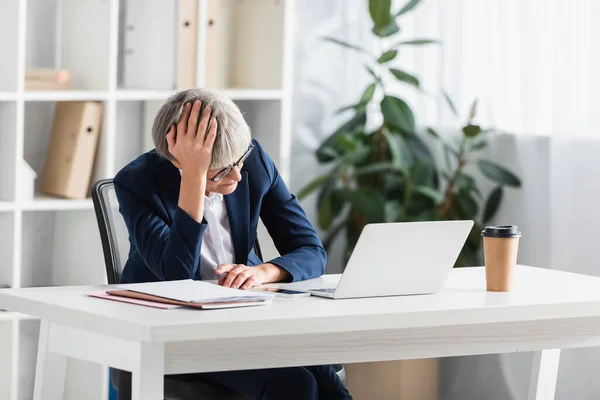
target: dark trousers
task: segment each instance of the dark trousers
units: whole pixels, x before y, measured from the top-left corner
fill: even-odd
[[[194,374],[172,375],[165,377],[165,398],[176,400],[222,398],[235,398],[231,392],[222,390],[226,388],[252,399],[284,400],[352,400],[351,396],[331,366],[322,366],[279,368],[254,370],[216,372]],[[113,370],[113,381],[119,393],[118,400],[128,400],[131,395],[131,374],[123,371]]]

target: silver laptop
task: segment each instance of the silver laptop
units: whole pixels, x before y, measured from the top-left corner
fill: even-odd
[[[333,288],[308,290],[312,295],[338,299],[403,295],[428,294],[440,291],[456,261],[475,222],[468,220],[466,221],[446,221],[368,224],[363,230],[337,286]]]

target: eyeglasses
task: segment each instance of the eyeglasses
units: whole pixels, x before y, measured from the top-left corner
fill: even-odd
[[[217,182],[221,180],[225,177],[231,172],[233,168],[238,166],[244,162],[247,159],[254,147],[255,146],[251,143],[246,151],[237,162],[221,170],[211,178],[210,177],[210,181]]]

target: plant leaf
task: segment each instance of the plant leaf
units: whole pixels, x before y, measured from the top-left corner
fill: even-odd
[[[409,11],[415,7],[419,4],[420,0],[410,0],[409,2],[404,5],[396,15],[396,17],[401,15]]]
[[[370,151],[369,147],[364,145],[360,141],[355,149],[347,154],[344,159],[352,164],[363,164],[368,158]]]
[[[475,151],[480,150],[484,148],[488,145],[488,142],[485,140],[479,140],[481,141],[473,142],[470,146],[470,150]]]
[[[335,114],[340,114],[346,111],[353,109],[355,110],[359,108],[360,104],[355,104],[346,106],[340,108],[335,111]]]
[[[477,109],[478,99],[475,99],[472,104],[470,110],[470,115],[469,113],[470,121],[476,116]]]
[[[317,151],[319,151],[323,157],[327,157],[330,161],[340,156],[340,154],[333,149],[333,148],[329,146],[326,146],[321,148]]]
[[[360,176],[379,172],[391,170],[393,165],[389,162],[377,162],[379,163],[374,163],[367,166],[356,169],[354,173],[355,176]]]
[[[442,90],[443,97],[444,97],[446,102],[451,110],[455,117],[459,117],[458,111],[457,110],[453,102],[450,97],[446,91]]]
[[[450,148],[444,145],[443,147],[444,151],[444,156],[447,169],[452,169],[452,163],[451,165],[450,155],[449,155],[451,151]]]
[[[297,197],[300,200],[307,196],[307,195],[311,193],[318,188],[326,181],[330,178],[331,173],[328,173],[328,174],[320,176],[315,178],[306,185],[298,192]]]
[[[372,68],[367,65],[365,66],[370,75],[371,75],[375,78],[377,82],[380,82],[381,80],[381,78],[376,74]]]
[[[413,187],[413,191],[417,193],[421,194],[431,199],[435,202],[436,206],[442,203],[444,199],[444,197],[443,193],[436,189],[431,187],[419,185],[417,185]]]
[[[376,28],[382,28],[388,25],[392,21],[391,8],[391,0],[369,0],[369,12],[372,20]]]
[[[426,143],[422,139],[419,135],[412,134],[414,135],[404,135],[404,139],[405,139],[410,156],[410,164],[412,165],[415,160],[424,159],[431,163],[434,167],[436,165],[434,157]]]
[[[381,109],[386,123],[393,129],[408,133],[413,133],[415,129],[415,122],[413,113],[409,106],[402,100],[396,97],[390,96],[385,96],[381,102]]]
[[[482,130],[480,126],[478,125],[473,125],[469,124],[462,128],[463,133],[468,137],[472,138],[478,135]]]
[[[521,183],[520,179],[511,172],[498,164],[487,160],[479,159],[477,164],[484,176],[493,181],[498,183],[503,184],[514,187],[520,187]]]
[[[398,222],[403,221],[407,219],[406,213],[402,205],[399,201],[396,200],[386,201],[385,206],[385,222]]]
[[[324,163],[332,161],[338,157],[343,153],[343,149],[338,141],[340,135],[354,132],[357,127],[365,126],[366,120],[366,113],[362,110],[358,110],[356,114],[333,133],[321,144],[316,153],[318,161]],[[327,148],[331,150],[324,150]]]
[[[331,37],[324,37],[323,40],[348,48],[354,50],[364,53],[368,52],[364,49],[354,44],[343,41],[342,40]]]
[[[343,188],[334,190],[331,194],[332,214],[334,219],[339,215],[347,201],[347,189]]]
[[[455,195],[458,216],[463,219],[473,219],[478,215],[479,207],[477,202],[468,192],[462,191],[458,191]]]
[[[416,161],[411,169],[411,176],[412,180],[416,185],[427,186],[431,186],[433,179],[433,168],[431,164],[425,159],[418,159]]]
[[[338,142],[344,150],[348,151],[352,151],[356,149],[358,145],[358,141],[350,134],[349,133],[345,133],[338,136]]]
[[[438,139],[442,138],[440,136],[433,128],[429,127],[426,130],[427,133],[436,138]]]
[[[359,105],[366,105],[372,99],[376,89],[376,83],[372,83],[367,87],[363,93],[359,102]]]
[[[330,230],[325,238],[322,242],[323,246],[326,250],[328,250],[335,239],[341,232],[343,228],[345,228],[347,224],[346,220],[343,220],[338,223],[334,228]]]
[[[391,36],[397,33],[400,29],[395,20],[391,20],[387,25],[383,27],[379,27],[375,26],[372,30],[372,32],[376,35],[381,38],[383,38]]]
[[[497,211],[502,201],[503,195],[503,186],[497,186],[490,194],[485,204],[483,220],[485,222],[487,222],[493,218]]]
[[[475,180],[472,176],[463,172],[458,175],[456,182],[458,186],[458,188],[467,191],[471,190],[475,185]]]
[[[318,205],[318,223],[320,228],[324,230],[328,230],[333,220],[332,205],[331,199],[331,195],[330,191],[326,191],[325,195],[320,198]]]
[[[414,76],[410,74],[400,70],[393,68],[389,68],[390,72],[395,76],[397,80],[410,84],[415,87],[419,88],[419,79]]]
[[[392,155],[393,165],[396,169],[403,171],[405,175],[408,175],[407,171],[406,152],[407,152],[406,145],[403,138],[399,135],[395,135],[388,132],[385,136]]]
[[[318,224],[321,229],[328,230],[334,218],[332,207],[332,193],[334,190],[336,181],[338,180],[338,174],[343,164],[339,163],[331,170],[328,178],[321,186],[321,190],[317,199],[318,217]]]
[[[348,194],[349,199],[355,210],[361,214],[369,223],[384,222],[384,198],[378,190],[368,187],[363,188],[360,188],[355,191]]]
[[[397,50],[389,50],[385,52],[378,58],[377,62],[381,64],[388,62],[394,59],[398,53]]]
[[[415,39],[411,40],[398,42],[395,46],[392,46],[395,48],[404,45],[422,45],[433,44],[437,44],[441,43],[437,40],[425,39]]]

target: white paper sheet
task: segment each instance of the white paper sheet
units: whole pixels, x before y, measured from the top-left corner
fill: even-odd
[[[272,299],[274,295],[266,293],[259,293],[236,289],[228,288],[211,283],[201,281],[189,280],[180,280],[176,281],[166,281],[146,283],[128,284],[118,286],[119,288],[161,297],[185,302],[202,303],[213,303],[239,301],[260,300],[268,300]]]

